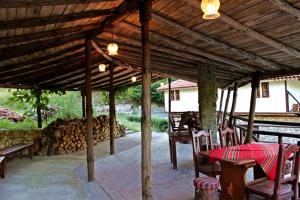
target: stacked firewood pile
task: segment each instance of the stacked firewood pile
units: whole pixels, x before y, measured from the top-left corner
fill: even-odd
[[[23,121],[24,119],[25,118],[21,116],[14,112],[9,110],[9,109],[4,108],[0,108],[0,119],[7,119],[12,121],[15,122]]]
[[[78,119],[66,120],[58,119],[52,123],[46,128],[44,129],[42,141],[42,155],[65,154],[77,151],[86,149],[86,134],[87,136],[86,128],[86,124],[84,119]],[[99,116],[93,119],[93,134],[94,146],[100,142],[109,140],[109,117],[105,116]],[[115,129],[115,138],[117,138],[125,135],[125,127],[117,123],[116,122]]]

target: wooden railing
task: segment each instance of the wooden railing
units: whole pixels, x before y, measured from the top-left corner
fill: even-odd
[[[292,122],[276,121],[258,120],[254,120],[254,128],[252,136],[255,142],[263,142],[260,140],[260,136],[273,136],[277,137],[278,141],[278,143],[284,143],[283,138],[289,138],[300,139],[300,123],[298,122]],[[234,125],[238,130],[240,134],[239,138],[241,143],[244,135],[247,133],[247,129],[248,119],[239,116],[235,116],[234,119]],[[295,128],[299,129],[299,133],[287,133],[280,131],[271,131],[259,130],[262,128],[272,128],[273,126],[275,130],[277,128],[295,129]],[[268,142],[269,141],[262,141],[264,142]]]

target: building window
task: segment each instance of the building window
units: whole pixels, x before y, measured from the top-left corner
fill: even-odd
[[[261,84],[262,88],[262,97],[264,98],[268,98],[269,96],[269,83],[268,82],[264,82]]]
[[[179,90],[172,90],[171,93],[171,101],[179,101],[180,99],[180,95]]]
[[[255,97],[260,98],[260,83],[257,89],[256,94],[257,96]]]

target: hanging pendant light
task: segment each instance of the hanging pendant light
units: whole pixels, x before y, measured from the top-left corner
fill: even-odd
[[[215,19],[219,17],[220,17],[220,13],[218,11],[220,7],[220,1],[218,0],[202,0],[201,4],[201,8],[204,13],[203,18],[204,19]]]
[[[113,42],[113,27],[112,30],[112,42],[109,44],[108,44],[107,48],[109,57],[110,56],[117,56],[118,54],[118,46],[117,44]]]
[[[109,43],[107,47],[108,53],[108,55],[111,56],[117,56],[118,54],[118,45],[115,43],[110,43],[110,45]]]
[[[105,72],[106,66],[105,64],[99,64],[99,66],[98,67],[100,72]]]
[[[131,78],[132,82],[136,82],[137,79],[136,76],[132,76]]]

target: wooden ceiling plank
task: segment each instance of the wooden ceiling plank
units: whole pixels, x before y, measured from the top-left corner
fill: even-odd
[[[1,67],[0,68],[0,76],[1,76],[6,73],[19,71],[17,70],[22,69],[26,69],[31,66],[34,65],[38,65],[42,62],[44,62],[51,59],[51,60],[57,58],[55,57],[60,57],[67,53],[79,50],[83,47],[83,44],[79,44],[56,52],[56,53],[48,55],[35,58],[31,60],[18,63]]]
[[[28,7],[47,6],[64,5],[71,4],[83,4],[94,3],[111,2],[115,0],[1,0],[0,3],[0,8],[24,8]]]
[[[231,26],[235,29],[241,31],[245,34],[261,42],[271,46],[276,49],[284,52],[295,57],[300,58],[300,52],[297,50],[282,43],[278,42],[272,38],[268,37],[263,34],[258,32],[247,26],[242,24],[236,20],[228,16],[221,12],[221,16],[217,19]],[[185,1],[196,8],[198,8],[199,4],[198,0],[183,0]]]
[[[155,12],[152,13],[153,18],[164,23],[169,25],[183,32],[188,34],[193,37],[203,41],[208,42],[208,43],[216,46],[221,47],[226,50],[228,50],[241,56],[248,58],[248,59],[264,65],[270,67],[268,68],[277,69],[285,69],[289,68],[281,65],[275,62],[266,59],[262,57],[246,51],[242,49],[238,48],[235,47],[208,36],[206,34],[195,31],[175,22],[161,16]]]
[[[19,43],[28,42],[34,40],[39,40],[45,38],[50,38],[55,37],[66,34],[72,34],[76,32],[80,32],[87,31],[98,27],[97,26],[96,24],[92,24],[94,25],[79,26],[61,29],[57,29],[49,31],[40,32],[36,33],[28,34],[21,35],[9,37],[0,38],[0,44],[6,44]]]
[[[0,52],[1,57],[1,61],[17,57],[22,56],[29,54],[33,54],[33,53],[41,51],[55,47],[78,40],[82,39],[86,36],[86,32],[81,32],[83,33],[77,33],[63,37],[55,38],[43,41],[44,42],[37,42],[29,43],[25,45],[20,45],[13,48],[9,48],[1,49]]]
[[[297,18],[299,21],[300,19],[300,10],[294,7],[285,1],[283,0],[269,0],[271,3],[281,10],[282,10]]]
[[[195,53],[213,60],[229,64],[243,70],[254,71],[261,71],[263,70],[250,65],[236,61],[226,57],[221,56],[208,52],[196,47],[171,38],[163,35],[157,32],[151,31],[150,31],[152,39],[156,39],[158,41],[163,41],[163,45],[174,46],[178,49],[184,49],[187,51],[185,52]],[[126,28],[139,32],[140,28],[137,26],[133,24],[126,22],[123,21],[120,25]]]
[[[102,10],[97,10],[82,12],[65,15],[61,15],[45,17],[38,17],[25,19],[21,19],[5,21],[0,21],[0,30],[23,28],[29,27],[44,26],[50,24],[54,24],[61,23],[78,20],[88,18],[92,18],[102,16],[109,16],[114,15],[114,10],[109,9],[106,9]]]

